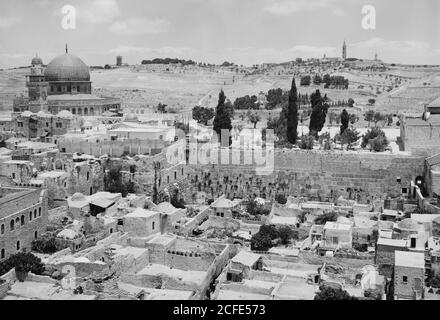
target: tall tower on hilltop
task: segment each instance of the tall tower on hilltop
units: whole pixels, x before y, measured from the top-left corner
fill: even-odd
[[[344,41],[342,49],[342,59],[345,60],[347,59],[347,46],[345,40]]]

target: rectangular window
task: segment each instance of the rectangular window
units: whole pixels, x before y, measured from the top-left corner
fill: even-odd
[[[403,282],[406,283],[408,282],[408,277],[407,276],[403,276],[402,279]]]

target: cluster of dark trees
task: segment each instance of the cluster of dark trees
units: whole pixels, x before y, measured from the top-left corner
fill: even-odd
[[[366,132],[362,138],[362,142],[361,144],[362,148],[366,148],[369,147],[371,152],[372,151],[377,152],[381,152],[385,151],[389,144],[389,142],[385,135],[384,131],[377,127],[375,127],[370,129]]]
[[[142,60],[141,64],[145,65],[152,64],[175,64],[190,65],[194,65],[197,63],[192,60],[186,60],[175,58],[156,58],[152,60]]]
[[[45,270],[44,264],[42,263],[41,259],[37,257],[31,253],[23,253],[21,252],[16,254],[12,255],[8,258],[0,263],[0,276],[5,274],[14,268],[18,271],[25,272],[31,272],[37,275],[41,275]]]
[[[231,62],[226,61],[222,63],[221,66],[222,67],[230,67],[235,65],[235,64]]]
[[[315,75],[312,80],[312,77],[308,75],[301,77],[300,84],[302,86],[310,86],[313,80],[313,85],[319,85],[324,84],[325,86],[323,87],[327,88],[348,89],[349,83],[348,79],[346,79],[342,76],[331,76],[327,74],[322,77],[319,75]]]
[[[31,246],[33,251],[40,253],[47,254],[52,254],[58,251],[58,246],[55,238],[53,237],[49,237],[51,238],[40,238],[33,241]]]
[[[251,241],[251,250],[262,251],[267,251],[279,242],[284,245],[287,245],[291,239],[299,239],[299,234],[298,230],[294,230],[287,226],[283,226],[278,228],[272,225],[262,225],[259,230],[259,232],[252,236]]]
[[[207,108],[199,106],[197,106],[192,109],[193,119],[202,124],[207,125],[209,120],[211,120],[215,115],[215,113],[213,109],[211,108]]]
[[[267,129],[273,130],[278,139],[276,142],[276,145],[282,147],[290,146],[296,144],[298,136],[297,130],[298,124],[298,94],[296,85],[294,77],[292,80],[291,88],[288,94],[288,99],[287,103],[282,108],[279,118],[269,119],[267,123]],[[264,137],[264,131],[263,134]]]
[[[246,96],[240,97],[235,100],[233,105],[234,109],[239,110],[256,110],[260,108],[260,104],[256,101],[258,101],[258,97],[254,95],[251,96],[247,95]]]
[[[134,182],[130,181],[126,183],[123,182],[121,170],[122,168],[121,166],[112,168],[108,171],[104,177],[104,187],[105,191],[112,193],[121,193],[122,197],[126,197],[130,193],[135,193]]]
[[[259,216],[263,215],[265,216],[269,215],[270,211],[270,209],[266,208],[264,205],[260,204],[258,204],[255,200],[251,200],[247,202],[246,207],[246,212],[250,214],[255,216]]]

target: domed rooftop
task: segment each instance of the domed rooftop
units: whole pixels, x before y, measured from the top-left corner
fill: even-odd
[[[43,62],[41,58],[37,55],[32,59],[31,64],[31,65],[35,66],[36,65],[43,65]]]
[[[26,110],[20,114],[22,115],[20,116],[25,117],[29,117],[33,115],[33,114],[35,114],[30,111]]]
[[[89,67],[79,58],[73,55],[66,53],[55,58],[49,63],[46,69],[44,74],[47,82],[48,81],[90,81],[90,74]]]
[[[169,214],[174,212],[178,209],[171,204],[172,203],[167,202],[163,202],[159,204],[158,203],[156,210],[162,213],[163,213]]]
[[[64,110],[60,111],[57,115],[57,117],[64,118],[72,118],[73,116],[73,115],[70,111]]]
[[[423,226],[416,221],[408,218],[401,221],[397,225],[399,229],[410,230],[418,230],[423,229]]]
[[[130,113],[125,117],[125,121],[128,122],[138,122],[139,120],[136,114],[132,113]]]
[[[224,198],[221,198],[212,204],[211,206],[215,208],[232,208],[233,206],[233,202],[228,199]]]
[[[86,200],[85,196],[81,193],[76,193],[72,195],[71,200],[72,201],[86,201]]]

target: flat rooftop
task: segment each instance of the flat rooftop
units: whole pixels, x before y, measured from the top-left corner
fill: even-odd
[[[161,214],[158,212],[152,211],[141,208],[137,208],[136,210],[124,216],[126,217],[123,218],[149,218]]]
[[[224,289],[220,290],[218,295],[217,300],[234,300],[238,301],[243,300],[269,300],[271,296],[267,295],[259,294],[254,294],[245,292],[241,292],[232,290],[222,290]]]
[[[425,257],[424,253],[413,252],[401,251],[396,251],[395,254],[395,265],[398,266],[416,268],[424,269],[425,267]]]
[[[174,278],[187,283],[192,283],[198,285],[202,283],[206,276],[206,272],[189,270],[187,271],[179,269],[169,267],[164,265],[158,264],[151,264],[141,270],[136,274],[141,275],[148,275],[152,276],[163,275],[167,276],[171,278]]]
[[[383,238],[379,238],[377,242],[377,245],[392,246],[397,247],[401,247],[406,248],[407,246],[407,240],[399,239],[393,239]]]
[[[16,281],[8,292],[8,300],[18,299],[47,300],[94,300],[97,298],[92,295],[75,295],[70,291],[64,290],[59,286],[51,283],[27,281],[23,282]]]
[[[273,294],[275,299],[303,300],[313,300],[315,296],[318,287],[314,285],[308,285],[305,279],[291,277],[287,277],[284,282],[282,282]]]

